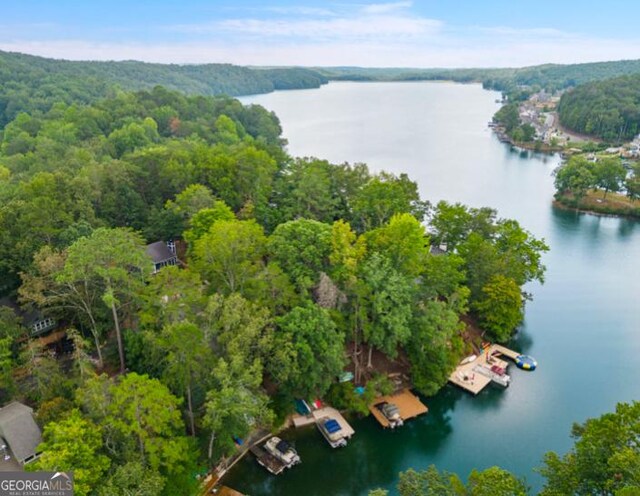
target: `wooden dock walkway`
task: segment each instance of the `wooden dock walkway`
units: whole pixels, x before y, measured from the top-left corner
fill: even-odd
[[[243,494],[237,491],[226,486],[221,486],[217,492],[213,494],[215,494],[219,496],[244,496]]]
[[[389,422],[376,405],[383,403],[392,403],[397,406],[402,420],[407,420],[428,412],[428,408],[421,402],[419,398],[408,389],[405,389],[400,392],[390,395],[379,397],[368,407],[374,417],[382,426],[386,428],[390,426]]]
[[[502,356],[514,360],[520,354],[501,345],[493,344],[480,355],[473,361],[459,365],[449,377],[450,382],[476,395],[492,382],[491,378],[476,372],[473,369],[479,365],[489,367],[496,365],[504,369],[508,367],[508,363],[497,357]]]
[[[492,353],[501,355],[513,360],[514,362],[519,355],[520,357],[520,353],[509,349],[501,345],[497,344],[491,345]]]

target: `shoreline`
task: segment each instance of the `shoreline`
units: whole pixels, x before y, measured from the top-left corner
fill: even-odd
[[[555,198],[552,201],[552,207],[563,210],[572,211],[579,213],[589,214],[603,217],[620,218],[624,218],[637,221],[640,221],[640,204],[635,210],[639,213],[635,213],[626,209],[624,210],[611,211],[611,208],[605,207],[601,210],[585,207],[583,203],[579,206],[575,206],[564,202],[561,199]]]

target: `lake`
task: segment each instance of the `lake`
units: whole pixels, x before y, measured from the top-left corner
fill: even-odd
[[[512,385],[505,390],[489,387],[476,397],[450,386],[425,401],[430,410],[427,415],[411,421],[396,432],[383,431],[371,417],[352,421],[356,433],[347,448],[332,451],[314,428],[286,433],[294,440],[303,462],[278,478],[265,472],[250,455],[240,462],[225,480],[231,487],[252,496],[366,495],[369,489],[383,487],[394,493],[399,472],[412,467],[420,470],[431,464],[466,477],[470,470],[498,465],[526,478],[533,489],[539,489],[544,481],[534,471],[547,450],[565,453],[573,443],[569,435],[572,423],[613,410],[617,402],[640,399],[639,361],[640,351],[640,270],[640,224],[629,220],[580,214],[552,208],[553,180],[551,174],[560,161],[559,157],[520,151],[499,142],[486,126],[499,105],[494,101],[501,96],[475,85],[432,82],[400,83],[344,83],[333,83],[316,90],[287,91],[242,98],[243,103],[258,103],[279,115],[291,155],[316,156],[335,162],[365,162],[375,171],[405,172],[418,183],[422,197],[434,203],[442,200],[496,208],[501,217],[514,218],[538,237],[544,237],[552,250],[543,258],[547,267],[545,284],[528,286],[535,299],[527,304],[525,321],[511,347],[535,357],[540,368],[531,374],[511,367]]]

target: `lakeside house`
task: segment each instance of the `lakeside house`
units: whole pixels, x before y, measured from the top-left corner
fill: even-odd
[[[57,329],[60,325],[57,319],[39,309],[29,305],[26,310],[20,307],[17,302],[9,297],[0,298],[0,306],[4,306],[9,308],[21,319],[23,326],[29,330],[29,337],[38,337]]]
[[[36,459],[39,454],[37,450],[42,441],[41,432],[33,417],[33,409],[19,402],[12,402],[0,409],[0,443],[3,447],[4,460],[1,461],[8,464],[12,461],[17,463],[22,466]]]
[[[157,273],[161,268],[172,265],[178,265],[178,260],[176,252],[176,244],[172,241],[165,242],[163,241],[157,241],[146,246],[146,252],[148,256],[150,256],[153,262],[153,274]]]

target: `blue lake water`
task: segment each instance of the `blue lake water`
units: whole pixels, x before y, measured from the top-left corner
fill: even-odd
[[[395,432],[384,432],[371,417],[353,421],[356,434],[345,450],[331,450],[314,428],[288,433],[294,440],[304,463],[278,477],[271,476],[250,457],[243,459],[226,479],[230,486],[251,496],[366,495],[370,488],[385,487],[394,495],[398,472],[411,467],[418,469],[432,465],[467,476],[471,469],[499,465],[525,478],[534,489],[539,489],[543,481],[534,471],[546,450],[565,452],[573,444],[569,436],[572,423],[613,410],[617,402],[640,399],[639,361],[640,351],[640,223],[624,219],[578,214],[552,208],[553,170],[559,163],[559,157],[519,151],[499,142],[486,126],[497,107],[498,93],[483,90],[479,85],[428,82],[410,83],[333,83],[316,90],[287,91],[242,98],[243,103],[259,103],[279,115],[292,155],[321,157],[334,162],[365,162],[375,171],[406,172],[419,186],[422,197],[435,203],[441,199],[497,208],[500,216],[514,218],[537,236],[544,237],[552,249],[544,258],[547,269],[545,285],[530,285],[535,300],[527,304],[525,322],[512,347],[537,357],[540,367],[532,374],[511,367],[512,385],[506,390],[490,387],[475,398],[449,385],[434,397],[425,400],[431,412]]]

